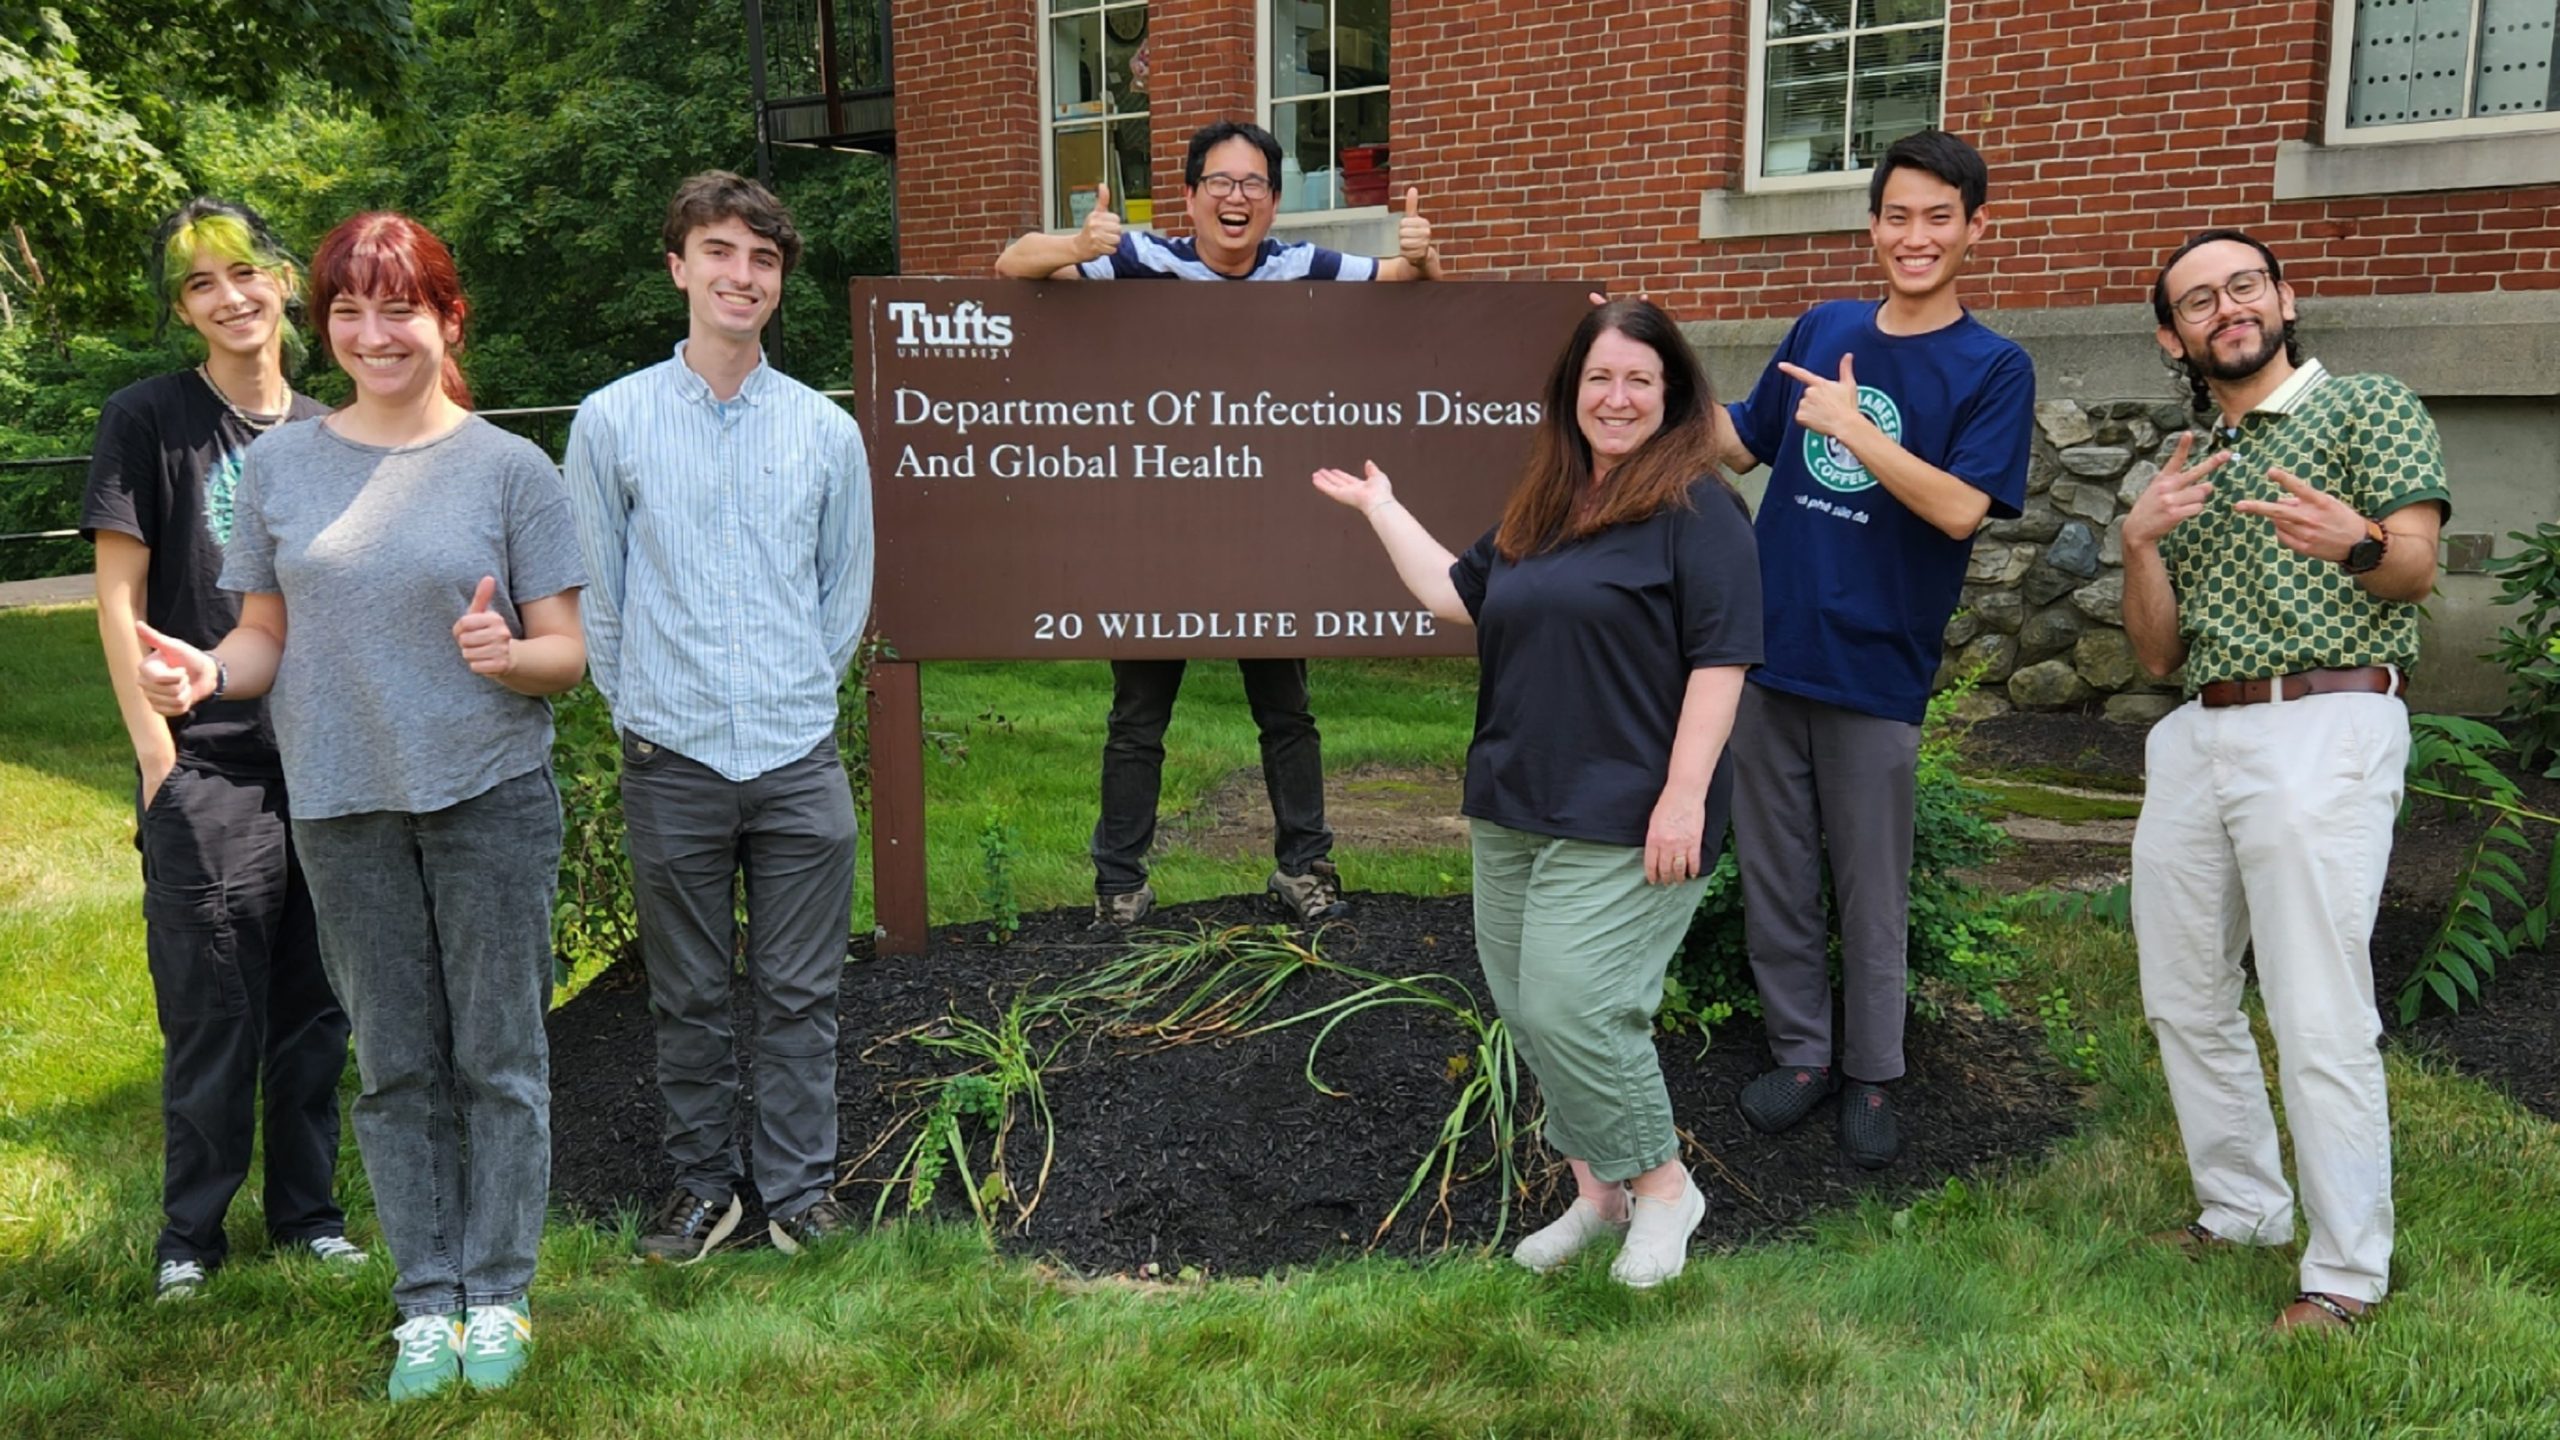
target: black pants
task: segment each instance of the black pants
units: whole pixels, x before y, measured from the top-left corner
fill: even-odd
[[[264,1207],[268,1232],[280,1243],[344,1233],[344,1217],[332,1195],[340,1122],[337,1087],[346,1060],[349,1024],[322,970],[311,901],[290,843],[285,792],[280,778],[224,774],[180,760],[139,820],[148,958],[164,1045],[164,1225],[156,1258],[219,1265],[228,1253],[224,1222],[230,1201],[248,1176],[261,1108],[265,1125]]]
[[[1090,843],[1098,894],[1124,894],[1140,888],[1147,876],[1145,858],[1155,836],[1166,732],[1186,665],[1184,660],[1111,661],[1114,690],[1103,757],[1100,814]],[[1274,856],[1280,871],[1299,876],[1330,853],[1333,838],[1325,822],[1320,738],[1310,710],[1305,660],[1238,660],[1245,691],[1259,734],[1263,774],[1274,821]]]

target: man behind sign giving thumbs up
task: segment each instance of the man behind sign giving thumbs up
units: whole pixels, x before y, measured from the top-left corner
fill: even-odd
[[[1407,188],[1398,225],[1398,256],[1376,259],[1268,238],[1279,204],[1281,145],[1257,125],[1221,120],[1195,132],[1186,153],[1184,197],[1193,235],[1169,240],[1121,225],[1106,187],[1097,187],[1096,203],[1080,230],[1064,236],[1035,230],[1010,244],[995,262],[999,274],[1022,279],[1159,279],[1285,281],[1403,281],[1441,278],[1444,270],[1416,189]],[[1101,812],[1090,847],[1096,869],[1097,923],[1125,927],[1144,918],[1154,906],[1144,858],[1154,838],[1163,756],[1162,742],[1186,665],[1184,660],[1113,660],[1114,695],[1103,758]],[[1309,708],[1305,660],[1246,659],[1237,661],[1260,734],[1266,788],[1274,808],[1276,868],[1267,884],[1274,901],[1294,919],[1306,924],[1345,913],[1324,815],[1320,739]]]

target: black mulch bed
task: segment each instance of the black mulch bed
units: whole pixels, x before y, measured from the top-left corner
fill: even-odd
[[[1303,1075],[1313,1025],[1246,1039],[1137,1054],[1126,1047],[1069,1048],[1046,1078],[1058,1148],[1045,1195],[1026,1227],[999,1231],[1003,1247],[1092,1273],[1261,1272],[1361,1251],[1435,1138],[1458,1089],[1450,1061],[1469,1047],[1452,1020],[1418,1006],[1396,1006],[1351,1020],[1325,1045],[1317,1069],[1341,1099],[1318,1093]],[[1910,1025],[1911,1074],[1896,1088],[1909,1147],[1899,1165],[1875,1175],[1841,1159],[1829,1105],[1790,1136],[1759,1137],[1734,1112],[1733,1093],[1766,1062],[1758,1023],[1735,1020],[1702,1058],[1694,1036],[1660,1041],[1677,1120],[1693,1141],[1685,1157],[1713,1203],[1699,1243],[1722,1247],[1792,1228],[1813,1212],[1868,1196],[1903,1197],[2007,1158],[2036,1155],[2075,1126],[2079,1102],[2032,1026],[1957,1009]],[[1115,953],[1088,934],[1084,911],[1027,916],[1010,945],[988,944],[981,925],[937,930],[924,957],[875,959],[863,940],[844,976],[840,1110],[847,1161],[859,1156],[908,1106],[899,1084],[964,1065],[895,1035],[933,1022],[951,1006],[986,1019],[1016,990],[1088,968]],[[651,1207],[670,1183],[661,1152],[645,988],[636,962],[612,970],[551,1017],[555,1197],[573,1212],[594,1216]],[[1363,894],[1352,920],[1325,933],[1328,958],[1388,974],[1446,973],[1480,994],[1467,900]],[[1444,1216],[1433,1214],[1428,1189],[1379,1247],[1406,1254],[1493,1238],[1498,1188],[1489,1178],[1457,1187]],[[1239,899],[1170,907],[1158,919],[1174,929],[1266,922],[1269,914]],[[1560,1170],[1539,1150],[1529,1223],[1542,1223],[1570,1196]],[[867,1215],[903,1138],[844,1187],[840,1197]],[[1294,980],[1275,1017],[1348,992],[1331,976]],[[1037,1167],[1037,1134],[1018,1126],[1008,1148],[1009,1168],[1023,1187]],[[957,1181],[944,1181],[933,1210],[965,1217]],[[985,1138],[973,1131],[973,1165],[981,1164]]]
[[[2519,954],[2459,1012],[2449,1014],[2433,1001],[2413,1024],[2401,1024],[2397,999],[2439,924],[2450,891],[2483,827],[2476,819],[2447,815],[2430,802],[2422,802],[2396,834],[2389,876],[2372,943],[2378,1007],[2392,1042],[2441,1056],[2547,1118],[2560,1121],[2560,956],[2546,950]],[[2121,779],[2140,776],[2143,766],[2143,727],[2116,725],[2094,715],[2018,713],[1984,720],[1968,731],[1963,748],[1969,762],[2014,771],[2065,771]],[[2535,775],[2516,776],[2528,802],[2546,813],[2560,813],[2560,783]],[[2537,882],[2548,859],[2547,849],[2526,868]]]

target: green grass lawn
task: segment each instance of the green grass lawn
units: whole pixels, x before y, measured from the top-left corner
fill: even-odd
[[[2195,1265],[2132,1240],[2189,1215],[2185,1178],[2121,933],[2043,925],[2019,1000],[2063,986],[2094,1035],[2098,1077],[2082,1135],[2050,1158],[1898,1208],[1879,1203],[1827,1217],[1794,1241],[1695,1261],[1683,1280],[1647,1296],[1617,1290],[1595,1264],[1543,1281],[1492,1258],[1346,1263],[1281,1277],[1166,1288],[1081,1283],[987,1253],[972,1231],[898,1226],[812,1264],[752,1253],[681,1271],[630,1264],[625,1235],[562,1222],[548,1234],[536,1294],[539,1356],[513,1390],[390,1409],[375,1398],[388,1360],[387,1263],[347,1278],[264,1255],[253,1193],[234,1210],[239,1254],[194,1306],[154,1307],[147,1261],[157,1218],[156,1050],[129,838],[128,760],[97,665],[91,616],[73,610],[0,615],[0,1436],[1211,1436],[2260,1437],[2560,1435],[2560,1152],[2554,1129],[2464,1078],[2393,1056],[2400,1226],[2396,1295],[2381,1321],[2354,1337],[2272,1341],[2263,1325],[2292,1287],[2290,1257],[2256,1252]],[[1081,851],[1107,684],[1098,665],[927,667],[928,724],[964,737],[966,762],[934,766],[929,783],[936,918],[967,915],[979,876],[976,834],[1000,805],[1023,838],[1014,879],[1025,908],[1081,902],[1090,891]],[[1324,665],[1316,681],[1329,762],[1449,763],[1466,730],[1472,683],[1465,666]],[[1175,723],[1168,813],[1253,760],[1233,667],[1205,666]],[[1462,888],[1463,855],[1346,855],[1363,887]],[[1257,886],[1267,863],[1172,854],[1157,874],[1177,900]],[[344,1160],[359,1239],[372,1231],[351,1141]]]

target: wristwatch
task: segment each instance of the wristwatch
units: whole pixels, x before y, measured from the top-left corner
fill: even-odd
[[[227,662],[218,655],[212,655],[216,665],[216,681],[210,690],[198,704],[210,703],[221,700],[227,691],[228,683]]]
[[[2353,545],[2340,563],[2344,574],[2361,575],[2371,572],[2381,564],[2387,551],[2388,532],[2378,521],[2365,519],[2366,537]]]

